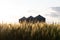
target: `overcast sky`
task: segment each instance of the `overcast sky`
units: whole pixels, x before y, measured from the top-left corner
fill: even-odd
[[[18,19],[24,16],[26,17],[30,16],[34,16],[34,17],[40,14],[41,15],[45,17],[47,22],[60,22],[60,17],[59,19],[60,15],[60,0],[0,0],[0,21],[7,22],[18,22]]]

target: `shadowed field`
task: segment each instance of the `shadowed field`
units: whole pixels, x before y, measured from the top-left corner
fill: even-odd
[[[60,40],[60,25],[58,24],[52,24],[42,23],[36,22],[38,23],[30,23],[22,22],[24,23],[11,24],[0,24],[0,40]]]

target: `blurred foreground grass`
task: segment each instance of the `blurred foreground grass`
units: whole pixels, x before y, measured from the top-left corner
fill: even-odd
[[[22,22],[24,23],[11,24],[0,24],[0,40],[60,40],[60,24],[52,24],[42,23],[36,22],[38,23],[30,23]]]

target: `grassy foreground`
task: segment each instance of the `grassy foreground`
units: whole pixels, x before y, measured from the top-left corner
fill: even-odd
[[[22,22],[24,23],[14,24],[0,24],[0,40],[60,40],[60,25],[58,24],[53,24],[39,23],[39,22],[32,24],[34,23],[30,23]]]

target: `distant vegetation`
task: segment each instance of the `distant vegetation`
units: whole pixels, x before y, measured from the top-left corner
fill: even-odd
[[[32,24],[34,23],[30,23],[22,22],[24,23],[12,24],[0,24],[0,40],[60,40],[60,25],[58,24],[54,24],[40,23],[39,22]]]

